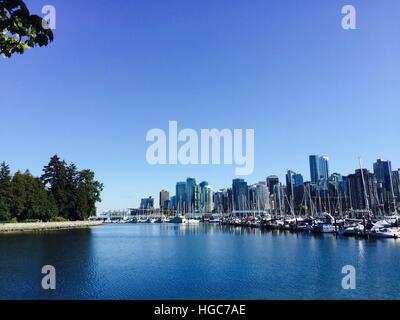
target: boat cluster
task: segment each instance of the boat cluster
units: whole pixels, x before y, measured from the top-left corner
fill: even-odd
[[[307,232],[320,234],[325,233],[331,233],[346,236],[381,238],[400,238],[400,230],[399,226],[400,220],[397,216],[393,216],[384,218],[367,219],[335,218],[328,213],[324,213],[317,217],[300,217],[286,216],[278,218],[273,218],[269,216],[259,217],[241,217],[243,218],[233,217],[223,218],[219,221],[222,225],[226,225],[238,227],[248,227],[261,228],[269,230],[278,230],[294,232]]]
[[[317,216],[273,216],[269,214],[257,215],[247,215],[244,217],[232,216],[205,216],[183,215],[169,216],[165,215],[153,216],[143,216],[116,218],[109,218],[102,220],[106,223],[169,223],[194,225],[202,223],[217,224],[228,226],[240,227],[259,228],[267,230],[277,230],[295,232],[306,232],[319,234],[330,233],[345,236],[381,238],[400,238],[400,216],[396,215],[381,217],[371,217],[359,219],[353,218],[338,218],[334,217],[328,213],[323,213]]]

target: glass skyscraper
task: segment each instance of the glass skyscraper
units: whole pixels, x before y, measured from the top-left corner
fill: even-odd
[[[176,187],[176,202],[177,210],[182,213],[186,205],[186,182],[177,182]]]
[[[327,181],[329,177],[329,158],[325,156],[313,155],[312,154],[309,158],[310,166],[310,174],[311,180],[313,183],[317,183],[320,181]]]
[[[248,192],[248,187],[247,182],[243,179],[234,179],[232,185],[233,194],[234,210],[236,211],[240,211],[247,210]]]
[[[389,211],[393,202],[393,195],[394,189],[393,191],[392,169],[391,162],[379,159],[374,163],[373,169],[374,167],[374,174],[377,181],[377,185],[378,199],[380,206],[384,208],[384,210]]]

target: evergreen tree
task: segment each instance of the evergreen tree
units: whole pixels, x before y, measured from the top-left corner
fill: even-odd
[[[19,221],[34,220],[49,221],[58,217],[61,217],[68,220],[83,220],[96,213],[96,202],[101,201],[100,196],[103,186],[101,183],[95,180],[95,174],[90,170],[78,171],[76,165],[72,163],[68,165],[56,155],[50,159],[49,164],[44,167],[42,176],[39,178],[34,177],[29,171],[22,173],[18,171],[11,177],[9,166],[3,162],[0,166],[0,222],[9,220],[14,217]]]
[[[71,205],[70,202],[70,197],[68,194],[68,184],[66,163],[60,159],[56,154],[50,160],[49,164],[43,168],[43,173],[41,179],[47,189],[48,189],[56,203],[59,213],[63,218],[68,219]]]
[[[9,167],[4,161],[0,165],[0,221],[6,221],[11,219],[11,209],[12,197],[11,182],[12,178]]]

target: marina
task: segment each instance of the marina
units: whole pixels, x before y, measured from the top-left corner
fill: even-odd
[[[156,213],[133,216],[127,215],[108,217],[103,216],[91,217],[90,220],[95,221],[100,221],[106,223],[133,223],[137,224],[150,223],[194,224],[204,223],[211,224],[217,224],[243,228],[258,228],[268,230],[276,230],[300,233],[310,233],[314,234],[331,233],[336,235],[350,237],[348,236],[370,238],[391,238],[396,239],[400,237],[400,218],[397,214],[388,216],[376,217],[365,212],[362,218],[354,218],[344,217],[338,218],[334,217],[328,213],[322,213],[317,216],[274,216],[266,213],[259,215],[254,215],[249,211],[245,211],[239,216],[236,211],[236,215],[220,215],[193,214],[185,215],[181,214],[173,215]]]

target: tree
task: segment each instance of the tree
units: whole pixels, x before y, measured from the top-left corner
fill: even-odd
[[[78,194],[77,201],[76,213],[79,215],[79,219],[85,219],[92,215],[96,215],[96,202],[101,202],[100,194],[103,189],[103,184],[95,180],[95,173],[90,170],[83,170],[79,172],[79,176],[77,194]]]
[[[68,165],[56,155],[50,159],[49,164],[44,167],[41,180],[53,198],[62,217],[69,220],[83,220],[96,213],[96,202],[101,201],[100,194],[103,189],[103,185],[99,182],[95,180],[95,174],[90,170],[86,170],[78,171],[77,166],[72,163]]]
[[[4,161],[0,165],[0,221],[5,221],[10,220],[11,216],[12,191],[11,186],[11,182],[12,178],[9,167]]]
[[[60,215],[64,218],[68,219],[69,214],[71,206],[71,197],[67,192],[71,192],[70,188],[70,182],[68,184],[67,173],[66,162],[62,160],[55,154],[50,160],[48,165],[44,167],[43,172],[41,179],[44,185],[49,191],[53,198],[57,206]],[[71,171],[68,174],[71,175]]]
[[[10,57],[16,53],[23,54],[26,49],[35,47],[36,46],[47,46],[54,38],[53,31],[49,28],[44,19],[37,15],[31,15],[24,1],[20,0],[0,0],[0,53],[6,57]]]

